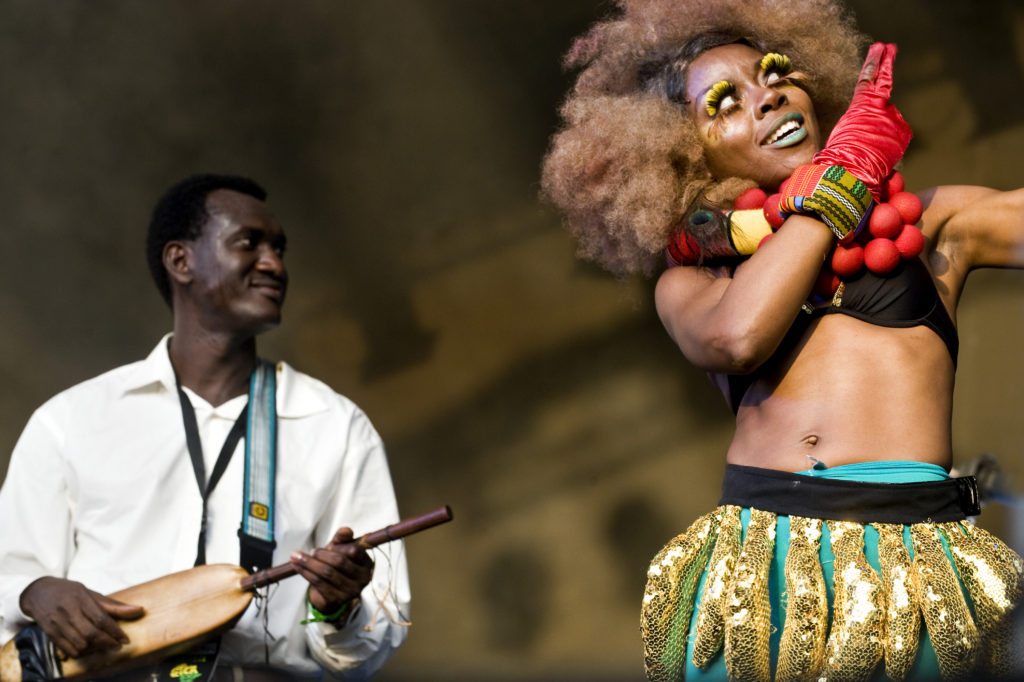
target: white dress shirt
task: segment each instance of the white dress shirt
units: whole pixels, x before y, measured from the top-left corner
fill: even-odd
[[[0,643],[8,641],[28,620],[18,604],[23,589],[41,576],[65,577],[105,594],[193,566],[203,506],[186,446],[180,405],[165,336],[146,360],[121,367],[57,394],[34,413],[16,445],[0,496]],[[274,565],[287,562],[292,552],[326,545],[338,527],[350,526],[357,536],[398,521],[397,507],[382,442],[365,414],[349,400],[316,380],[280,362],[277,367],[278,435]],[[268,638],[254,602],[222,641],[221,661],[262,665],[267,643],[272,666],[303,674],[319,672],[319,666],[348,680],[370,676],[405,639],[410,597],[403,543],[393,542],[374,550],[374,578],[361,595],[361,604],[344,624],[300,623],[307,616],[306,583],[301,577],[289,578],[270,588]],[[238,564],[245,444],[240,443],[225,473],[208,500],[206,562]],[[208,477],[227,434],[248,399],[242,395],[215,408],[186,388],[196,414]]]

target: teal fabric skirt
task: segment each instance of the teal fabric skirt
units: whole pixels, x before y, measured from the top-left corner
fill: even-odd
[[[909,461],[887,461],[852,464],[828,468],[816,468],[798,473],[814,477],[876,483],[904,483],[942,481],[949,478],[947,471],[938,465]],[[786,581],[784,571],[789,541],[789,516],[777,515],[775,550],[769,578],[769,595],[771,606],[771,627],[770,646],[773,678],[786,611]],[[715,681],[728,681],[723,653],[719,653],[705,669],[698,669],[693,664],[693,647],[696,622],[700,609],[699,601],[707,574],[706,570],[698,582],[696,594],[698,599],[692,614],[688,638],[686,680]],[[910,672],[909,680],[941,680],[936,656],[922,624],[921,637],[916,660]],[[820,544],[820,560],[826,585],[830,609],[833,601],[833,557],[827,527],[822,523],[822,536]],[[876,572],[880,572],[877,530],[866,524],[864,536],[865,554],[869,563]],[[750,516],[749,507],[741,511],[742,530],[745,536]],[[885,681],[884,666],[879,665],[872,680]],[[904,525],[904,543],[912,553],[909,527]]]

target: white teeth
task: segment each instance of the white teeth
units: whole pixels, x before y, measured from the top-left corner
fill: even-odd
[[[787,135],[798,130],[802,127],[801,124],[795,121],[788,121],[779,127],[770,137],[767,142],[767,144],[773,144]]]

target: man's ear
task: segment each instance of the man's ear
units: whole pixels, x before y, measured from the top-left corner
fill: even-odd
[[[181,241],[170,241],[165,244],[163,251],[163,264],[169,278],[183,286],[188,285],[193,279],[190,265],[191,257],[191,252],[187,244]]]

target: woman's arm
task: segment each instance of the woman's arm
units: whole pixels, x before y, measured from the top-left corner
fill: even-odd
[[[1024,268],[1024,189],[1005,191],[973,186],[943,186],[930,189],[920,194],[926,208],[923,215],[923,228],[926,235],[936,238],[936,249],[945,252],[953,249],[968,267],[1003,267]]]
[[[732,277],[717,277],[706,269],[694,267],[671,268],[660,277],[655,294],[658,313],[669,334],[692,363],[706,370],[734,374],[748,373],[768,359],[778,346],[809,294],[833,241],[832,232],[822,223],[810,216],[791,216],[774,236],[737,269]]]
[[[1024,268],[1024,189],[1002,191],[976,186],[941,186],[919,193],[924,207],[921,226],[924,233],[931,243],[929,259],[935,278],[946,284],[952,294],[951,304],[957,301],[967,275],[972,269],[983,267]]]

